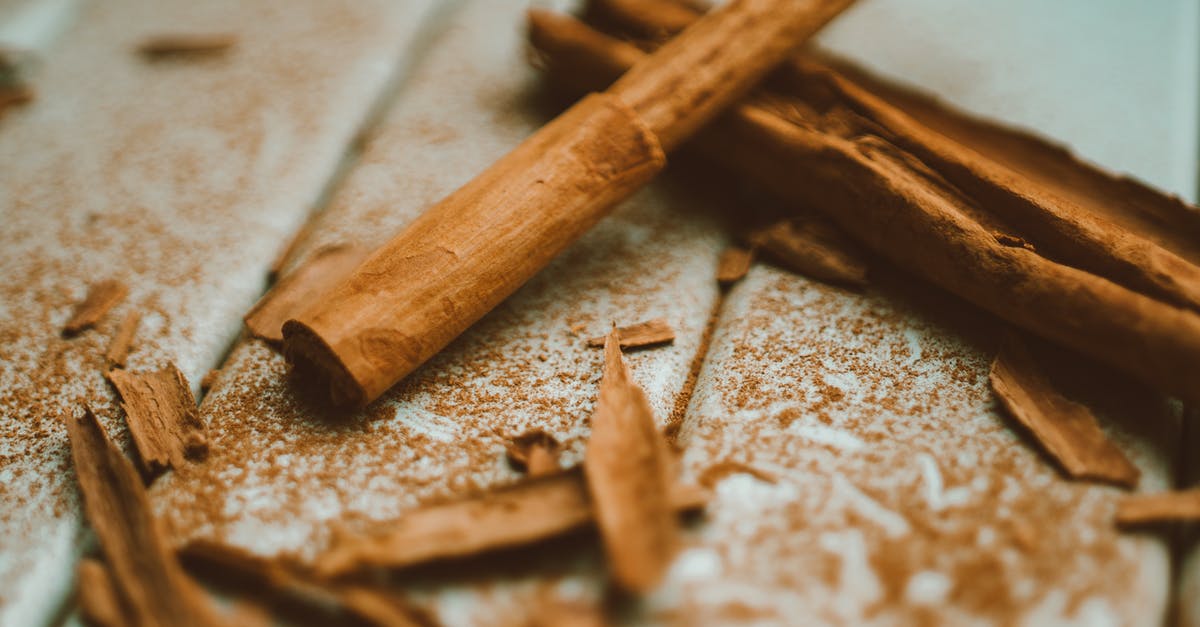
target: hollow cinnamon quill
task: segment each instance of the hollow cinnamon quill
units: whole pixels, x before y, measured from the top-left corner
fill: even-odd
[[[787,65],[790,89],[764,94],[735,107],[696,138],[699,149],[786,199],[821,210],[861,244],[902,267],[1026,329],[1122,369],[1167,392],[1189,400],[1200,400],[1200,315],[1188,307],[1191,265],[1146,237],[1108,222],[1062,210],[1029,211],[1041,228],[1065,216],[1080,219],[1074,227],[1102,228],[1107,241],[1135,242],[1137,249],[1186,269],[1163,281],[1142,280],[1113,268],[1136,266],[1140,257],[1127,246],[1088,248],[1108,258],[1067,265],[1073,253],[1058,246],[1052,236],[1038,241],[1037,252],[1003,244],[995,235],[997,228],[1016,229],[1025,241],[1033,238],[987,210],[996,206],[986,176],[980,175],[975,196],[963,191],[970,186],[950,182],[935,165],[945,166],[953,177],[973,175],[930,157],[932,149],[913,149],[915,138],[897,139],[898,131],[882,116],[871,116],[870,109],[887,106],[830,69],[808,60]],[[571,19],[540,12],[531,23],[531,37],[552,75],[572,87],[601,88],[621,66],[636,63],[644,52]],[[1149,278],[1166,266],[1150,266],[1135,274]],[[1056,251],[1055,259],[1041,255],[1044,247]]]
[[[631,70],[607,92],[586,97],[473,180],[428,211],[369,258],[317,304],[283,325],[284,351],[300,370],[313,372],[328,382],[333,401],[358,406],[373,400],[436,353],[513,292],[625,198],[653,178],[665,165],[664,155],[743,94],[799,44],[850,4],[852,0],[735,0],[708,15]]]

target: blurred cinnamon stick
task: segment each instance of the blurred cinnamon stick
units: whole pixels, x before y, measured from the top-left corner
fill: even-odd
[[[635,66],[606,93],[589,95],[462,188],[432,208],[375,253],[326,296],[283,326],[284,351],[302,373],[307,371],[328,382],[334,402],[359,406],[371,401],[432,356],[508,296],[605,215],[610,208],[652,179],[665,165],[664,155],[746,92],[803,41],[850,4],[852,0],[735,0],[699,20],[680,36]]]
[[[1195,302],[1195,266],[1150,240],[1063,202],[1039,188],[1024,196],[1024,180],[1013,171],[1003,171],[1005,187],[997,185],[999,165],[972,169],[983,157],[911,131],[918,123],[892,108],[832,70],[812,60],[793,60],[769,93],[760,94],[733,108],[696,138],[697,148],[784,198],[820,210],[863,245],[904,268],[1024,328],[1128,372],[1165,391],[1189,400],[1200,400],[1200,316],[1189,307]],[[602,89],[624,65],[635,63],[645,52],[569,18],[540,12],[532,15],[530,37],[551,77],[574,89]],[[1032,200],[1045,200],[1045,206],[1023,207],[1023,219],[1010,224],[995,215]],[[1077,250],[1062,246],[1058,234],[1087,230],[1095,238],[1077,242]],[[1015,232],[1022,237],[1012,241],[1035,240],[1037,252],[1006,244],[994,234]],[[642,8],[662,3],[648,0]],[[1054,259],[1042,254],[1053,249]]]

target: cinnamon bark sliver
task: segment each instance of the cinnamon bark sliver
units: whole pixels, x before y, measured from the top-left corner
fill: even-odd
[[[558,460],[560,444],[554,437],[539,428],[514,437],[506,447],[508,459],[515,466],[525,471],[528,476],[535,477],[553,474],[561,470]]]
[[[177,625],[181,627],[208,627],[217,624],[212,608],[195,583],[188,578],[165,542],[159,523],[154,516],[141,478],[132,464],[109,439],[90,409],[85,409],[83,417],[66,419],[72,457],[87,519],[95,533],[116,589],[132,623],[138,625]]]
[[[640,348],[673,342],[675,338],[675,333],[667,320],[663,318],[658,318],[619,328],[615,330],[620,348]],[[603,347],[606,343],[607,336],[601,336],[588,339],[588,345],[594,347]]]
[[[212,55],[223,53],[229,50],[238,42],[235,35],[223,33],[207,34],[179,34],[167,34],[150,37],[142,41],[137,47],[137,51],[146,58],[154,60],[172,57],[182,57]]]
[[[123,627],[133,624],[123,603],[107,566],[98,560],[91,558],[83,558],[77,566],[76,601],[79,607],[80,613],[86,624],[95,627]]]
[[[749,242],[781,266],[799,274],[834,284],[853,286],[864,286],[867,281],[867,266],[845,238],[830,226],[814,220],[797,221],[784,220],[752,234]]]
[[[191,390],[185,378],[172,363],[162,370],[146,373],[132,373],[118,368],[110,371],[105,375],[118,392],[129,429],[143,465],[149,475],[154,475],[168,467],[181,468],[186,461],[202,459],[207,453],[208,446],[205,426],[201,419]]]
[[[655,587],[667,569],[678,547],[677,529],[669,498],[672,465],[667,456],[666,443],[655,424],[651,408],[643,390],[632,381],[622,358],[618,334],[615,330],[606,338],[604,371],[599,395],[591,420],[591,434],[585,454],[584,471],[613,580],[627,591],[646,592]]]
[[[745,248],[734,246],[725,250],[719,258],[716,277],[719,284],[725,288],[741,280],[748,273],[753,261],[754,255],[752,250]]]
[[[1069,476],[1079,479],[1098,480],[1129,488],[1135,487],[1141,473],[1104,434],[1095,417],[1088,408],[1061,395],[1041,372],[1029,350],[1017,337],[1010,337],[992,365],[989,379],[998,399],[1015,419],[1026,427]]]
[[[1200,521],[1200,487],[1188,490],[1126,496],[1119,501],[1115,519],[1117,524],[1128,526],[1163,522],[1186,521]]]
[[[240,591],[253,591],[257,597],[278,608],[304,612],[309,616],[314,611],[333,614],[331,620],[353,617],[356,624],[375,625],[379,627],[403,627],[429,624],[420,613],[401,596],[360,584],[335,582],[319,579],[292,561],[282,558],[266,558],[251,554],[238,547],[205,541],[194,541],[181,548],[179,555],[185,566],[202,577],[207,575],[218,579],[219,583],[235,587]]]
[[[305,308],[310,306],[341,280],[347,276],[366,258],[370,251],[364,247],[345,244],[324,247],[316,251],[301,265],[278,281],[254,306],[244,317],[245,326],[253,336],[272,342],[280,343],[283,339],[282,327],[285,321],[295,316]]]
[[[111,340],[106,352],[105,358],[110,368],[119,368],[124,366],[132,345],[142,314],[136,310],[132,310],[123,318],[116,333]]]
[[[69,337],[77,334],[93,326],[101,319],[128,294],[128,289],[123,283],[113,280],[105,280],[90,285],[84,300],[77,304],[70,319],[66,322],[63,328],[63,335]]]
[[[377,568],[400,569],[437,560],[466,557],[494,550],[524,545],[560,535],[591,524],[595,514],[584,478],[577,469],[551,475],[528,479],[507,487],[464,499],[426,506],[406,514],[379,536],[338,536],[330,549],[317,557],[314,567],[318,576],[331,577]],[[674,511],[692,510],[702,506],[707,499],[705,492],[695,488],[676,486],[671,495],[670,505]]]

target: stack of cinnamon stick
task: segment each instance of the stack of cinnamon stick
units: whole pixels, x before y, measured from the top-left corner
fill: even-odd
[[[1192,402],[1200,402],[1200,244],[1200,213],[1180,201],[1081,163],[1059,148],[1033,137],[972,119],[866,77],[851,68],[809,52],[795,55],[757,91],[698,135],[695,148],[797,205],[820,211],[868,249],[901,268],[934,283],[1020,327],[1120,369],[1168,393]],[[667,37],[699,16],[690,6],[673,0],[594,0],[587,11],[588,24],[546,12],[531,12],[530,37],[541,63],[560,86],[579,91],[603,88]]]

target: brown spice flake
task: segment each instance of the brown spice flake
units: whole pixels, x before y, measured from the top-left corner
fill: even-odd
[[[700,485],[708,489],[713,489],[722,480],[731,474],[746,474],[766,483],[774,484],[778,478],[773,474],[739,462],[731,461],[723,461],[711,465],[702,472],[698,480]]]
[[[1087,407],[1062,396],[1040,370],[1028,348],[1017,336],[1011,336],[992,365],[989,377],[993,390],[1000,401],[1014,418],[1028,429],[1038,441],[1072,478],[1098,480],[1126,487],[1135,487],[1141,473],[1104,434],[1095,417]]]
[[[106,351],[106,358],[109,368],[117,368],[124,367],[134,339],[142,314],[137,310],[130,310],[122,320]]]
[[[1022,248],[1036,253],[1035,247],[1020,237],[998,232],[992,233],[998,243],[1007,247]]]
[[[110,440],[90,409],[85,408],[83,416],[66,420],[74,465],[87,519],[96,535],[112,576],[111,580],[131,618],[130,624],[153,625],[203,626],[216,624],[215,615],[199,588],[185,574],[164,539],[159,522],[154,517],[141,478],[132,464]]]
[[[1128,526],[1164,522],[1187,521],[1200,521],[1200,487],[1188,490],[1164,492],[1152,494],[1143,494],[1126,496],[1119,502],[1116,514],[1117,525]]]
[[[407,602],[402,596],[361,584],[339,583],[319,579],[300,565],[286,558],[268,559],[251,554],[237,547],[206,541],[193,541],[181,549],[180,556],[184,564],[199,576],[211,575],[218,584],[234,585],[239,592],[252,591],[286,613],[300,611],[309,616],[314,612],[333,614],[327,622],[339,624],[348,617],[355,619],[355,624],[376,625],[380,627],[404,627],[431,624],[421,611]]]
[[[540,429],[536,429],[512,438],[506,446],[508,461],[516,468],[524,471],[531,477],[537,477],[557,473],[561,469],[558,458],[561,447],[558,441],[551,435]]]
[[[595,510],[596,518],[614,581],[622,588],[635,592],[644,592],[656,587],[678,549],[676,521],[671,509],[670,488],[674,481],[670,471],[673,465],[668,457],[668,445],[656,426],[650,404],[643,390],[631,380],[619,348],[620,334],[615,329],[605,341],[605,366],[598,399],[590,421],[592,431],[585,454],[584,473]]]
[[[617,335],[620,348],[626,349],[645,347],[674,342],[675,333],[665,318],[657,318],[629,326],[619,328],[614,331]],[[592,347],[604,347],[606,342],[606,337],[602,336],[588,339],[588,345]]]
[[[202,378],[200,382],[200,388],[202,392],[206,392],[212,388],[221,374],[220,369],[211,369]]]
[[[247,328],[253,336],[272,342],[281,342],[283,338],[282,327],[285,321],[296,316],[353,271],[371,252],[367,249],[353,245],[334,245],[321,248],[299,267],[284,277],[262,297],[246,315],[244,319]]]
[[[783,220],[750,235],[751,244],[787,270],[822,281],[840,285],[861,286],[867,284],[867,266],[859,254],[842,234],[831,226],[815,219],[808,219],[801,221]]]
[[[205,424],[200,419],[196,403],[186,379],[172,363],[165,369],[148,373],[133,373],[119,369],[110,370],[106,376],[118,392],[129,429],[145,470],[151,476],[169,467],[181,468],[185,460],[198,461],[206,456],[208,448]]]
[[[77,566],[76,600],[85,623],[97,627],[122,627],[133,624],[116,588],[108,568],[98,560],[84,557]]]
[[[150,60],[157,60],[167,58],[215,55],[229,51],[237,42],[237,36],[230,34],[167,34],[151,37],[143,41],[138,45],[137,49],[140,54]]]
[[[717,275],[717,281],[722,287],[727,287],[741,280],[749,272],[754,256],[753,250],[741,247],[734,246],[726,249],[722,254],[718,262]]]
[[[91,285],[84,300],[76,305],[74,312],[63,328],[63,335],[69,337],[77,334],[93,326],[128,294],[128,288],[121,282],[114,280],[106,280]]]
[[[497,549],[516,547],[553,537],[585,526],[593,520],[594,513],[584,478],[577,469],[552,475],[534,478],[465,499],[426,506],[406,514],[385,533],[377,536],[339,535],[334,539],[333,546],[316,560],[315,568],[319,577],[332,577],[373,568],[399,569],[441,559],[465,557]],[[677,486],[672,491],[669,506],[678,511],[693,510],[703,506],[709,495],[698,488]]]

